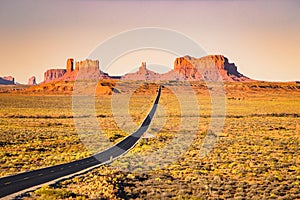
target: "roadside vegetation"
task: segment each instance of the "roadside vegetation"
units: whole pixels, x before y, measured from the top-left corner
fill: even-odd
[[[155,137],[143,139],[123,158],[116,160],[110,165],[103,166],[86,173],[50,186],[46,186],[26,194],[22,199],[178,199],[300,199],[300,89],[294,83],[226,83],[226,116],[223,130],[219,135],[219,139],[212,152],[204,158],[200,158],[201,146],[209,128],[211,110],[210,99],[207,88],[204,83],[191,83],[196,92],[200,108],[200,122],[194,139],[187,150],[169,165],[151,170],[143,170],[144,163],[135,163],[139,166],[132,170],[127,162],[134,157],[142,156],[164,147],[172,142],[180,125],[180,109],[180,104],[174,93],[166,86],[163,90],[157,114],[148,132]],[[43,167],[71,161],[85,157],[94,153],[85,147],[76,131],[72,110],[72,96],[66,95],[34,95],[14,93],[0,94],[0,150],[1,155],[0,175],[4,176]],[[105,137],[113,144],[128,135],[126,123],[122,124],[116,123],[111,101],[116,96],[112,95],[97,95],[96,100],[96,115]],[[137,83],[129,86],[138,88],[129,100],[129,114],[136,128],[143,120],[151,107],[156,94],[157,84],[145,84],[140,88]],[[118,85],[119,95],[127,92],[129,83],[123,82]],[[193,114],[194,105],[190,105],[191,115]]]

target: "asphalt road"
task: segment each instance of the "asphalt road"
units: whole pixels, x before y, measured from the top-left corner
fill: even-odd
[[[149,113],[145,119],[142,124],[136,131],[119,142],[113,146],[103,151],[89,157],[79,160],[67,163],[44,168],[1,178],[0,179],[0,199],[8,195],[45,183],[70,175],[74,174],[86,169],[103,164],[108,163],[117,158],[123,155],[127,152],[134,147],[143,134],[148,128],[154,115],[160,98],[161,92],[161,88],[160,86],[157,96],[153,105]]]

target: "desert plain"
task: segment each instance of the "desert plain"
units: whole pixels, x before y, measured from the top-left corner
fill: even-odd
[[[206,156],[201,157],[201,146],[205,137],[209,132],[209,125],[212,119],[211,89],[205,82],[193,81],[188,83],[193,90],[199,108],[199,123],[192,141],[188,148],[170,163],[162,167],[153,167],[150,171],[143,168],[144,163],[137,163],[138,167],[133,170],[127,166],[126,159],[116,160],[110,165],[105,165],[80,175],[22,194],[18,199],[300,199],[300,85],[295,82],[284,83],[274,82],[224,82],[226,112],[224,117],[224,124],[221,132],[217,133],[218,139],[213,148]],[[1,87],[0,100],[0,136],[1,160],[0,171],[1,177],[83,158],[94,153],[82,141],[82,136],[77,133],[72,110],[72,91],[75,83],[71,81],[59,81],[46,84],[28,87],[8,86]],[[155,98],[158,86],[163,85],[158,111],[148,131],[153,137],[142,139],[126,156],[145,155],[172,143],[182,119],[186,117],[192,120],[191,116],[181,114],[178,96],[171,89],[177,82],[152,83],[145,81],[125,81],[103,80],[98,83],[95,93],[95,110],[97,119],[104,135],[112,145],[130,133],[121,129],[115,122],[112,106],[112,98],[122,101],[122,94],[126,94],[129,87],[136,88],[130,98],[128,111],[133,123],[138,127],[148,112]],[[194,113],[195,105],[191,104],[187,109]],[[105,87],[106,93],[96,92],[100,86],[102,92]],[[191,98],[185,98],[181,101],[189,101]],[[116,85],[120,86],[118,90],[113,89]],[[172,151],[169,151],[167,156],[172,156]]]

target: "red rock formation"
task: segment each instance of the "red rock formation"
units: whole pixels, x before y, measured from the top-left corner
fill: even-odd
[[[100,77],[99,62],[98,60],[94,60],[86,59],[86,60],[78,62],[78,78],[81,79],[96,79]]]
[[[228,59],[221,55],[211,55],[199,58],[195,58],[188,56],[177,58],[174,62],[174,69],[164,74],[160,74],[147,69],[144,61],[138,71],[134,73],[128,73],[121,77],[121,79],[126,80],[201,80],[214,81],[218,80],[229,81],[252,81],[252,80],[238,72],[236,67],[234,63],[229,63]],[[99,68],[99,61],[87,59],[79,62],[75,62],[75,71],[74,68],[74,59],[69,58],[66,65],[66,69],[55,69],[49,70],[45,72],[45,77],[44,82],[47,82],[55,80],[66,80],[71,81],[83,79],[97,79],[101,78],[106,79],[110,78],[108,74],[103,72]]]
[[[84,69],[84,68],[87,69],[99,69],[99,61],[97,60],[86,59],[86,60],[81,61],[77,62],[80,64],[78,64],[79,66],[79,70]]]
[[[36,85],[36,78],[37,77],[33,76],[31,77],[30,77],[28,81],[28,85]]]
[[[146,62],[142,62],[141,66],[140,66],[138,71],[134,73],[128,73],[124,75],[121,79],[126,80],[159,80],[161,79],[161,75],[160,74],[147,69],[146,66]]]
[[[76,62],[75,65],[75,71],[79,71],[79,62]]]
[[[15,81],[14,78],[15,77],[9,76],[3,76],[5,77],[0,77],[0,84],[7,85],[15,84],[15,82],[13,81]]]
[[[64,69],[49,69],[51,70],[47,70],[44,74],[44,82],[48,82],[56,80],[62,77],[66,72],[66,70]]]
[[[228,81],[252,81],[252,80],[238,72],[236,67],[233,63],[229,63],[227,58],[221,55],[210,55],[203,57],[199,58],[195,58],[188,56],[177,58],[174,62],[174,69],[168,72],[163,74],[159,74],[152,71],[146,69],[146,64],[142,62],[142,65],[137,72],[124,75],[121,79],[132,80],[198,80],[215,81],[219,80]]]
[[[161,75],[160,80],[178,80],[182,81],[185,80],[184,76],[177,71],[173,70],[170,70],[169,72],[162,74]]]
[[[67,61],[66,65],[66,69],[55,69],[47,70],[44,75],[44,83],[45,83],[56,80],[69,81],[74,81],[77,79],[97,79],[101,78],[105,79],[109,78],[108,74],[101,71],[100,72],[99,65],[99,61],[97,60],[93,60],[87,59],[83,61],[77,62],[75,62],[75,71],[74,68],[74,60],[70,57]]]
[[[78,62],[76,62],[75,66],[76,64],[75,70],[77,74],[77,80],[78,79],[100,79],[98,78],[108,79],[109,77],[107,73],[102,72],[99,68],[99,61],[97,60],[86,59],[86,60]],[[73,79],[74,81],[76,78],[76,77]]]
[[[189,56],[181,57],[176,59],[174,63],[174,70],[176,71],[187,80],[202,80],[215,81],[221,79],[224,81],[250,81],[252,80],[237,71],[237,68],[234,63],[229,63],[228,59],[221,55],[211,55],[203,57],[197,59]]]
[[[69,73],[73,71],[73,65],[74,59],[70,58],[68,60],[67,58],[66,68],[66,72]]]

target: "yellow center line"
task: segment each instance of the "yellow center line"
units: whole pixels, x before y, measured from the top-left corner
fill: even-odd
[[[22,179],[24,179],[25,180],[30,178],[28,177],[26,177]]]
[[[39,174],[38,175],[38,176],[42,176],[44,174],[41,173]]]
[[[3,184],[8,185],[12,183],[10,182],[7,182]]]
[[[53,170],[51,170],[51,172],[56,172]]]

